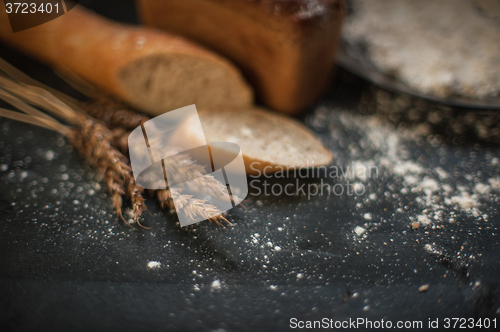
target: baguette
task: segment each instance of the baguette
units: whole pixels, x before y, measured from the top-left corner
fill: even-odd
[[[286,116],[276,114],[261,108],[249,108],[236,113],[232,110],[200,110],[198,114],[204,131],[194,130],[199,127],[193,125],[196,119],[188,119],[179,126],[172,137],[172,145],[176,147],[203,145],[207,142],[228,142],[237,144],[240,148],[243,156],[247,175],[257,175],[268,174],[289,169],[308,168],[327,165],[333,160],[332,155],[322,144],[309,129],[300,123]],[[219,155],[225,151],[218,151]]]
[[[119,97],[135,107],[152,115],[156,115],[194,103],[199,107],[210,108],[222,106],[236,109],[247,106],[253,102],[253,93],[237,69],[225,59],[180,37],[146,28],[118,23],[104,18],[77,5],[74,9],[51,21],[24,31],[13,33],[9,25],[8,16],[4,10],[0,10],[0,40],[37,58],[53,67],[64,70],[69,70],[93,84]]]
[[[152,26],[185,36],[206,46],[227,57],[237,65],[254,87],[259,101],[273,109],[287,113],[294,114],[311,105],[323,91],[327,84],[335,62],[335,55],[340,37],[341,24],[344,13],[342,0],[147,0],[136,0],[141,21],[147,25]]]

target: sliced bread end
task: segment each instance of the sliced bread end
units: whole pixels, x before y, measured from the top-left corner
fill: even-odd
[[[229,142],[238,144],[241,149],[248,175],[254,175],[269,174],[286,169],[308,168],[328,165],[334,157],[323,145],[313,132],[302,124],[288,117],[276,114],[260,108],[247,108],[239,110],[200,111],[199,115],[203,129],[203,133],[192,130],[192,126],[189,119],[177,129],[175,144],[181,145],[185,142],[194,140],[196,142]]]

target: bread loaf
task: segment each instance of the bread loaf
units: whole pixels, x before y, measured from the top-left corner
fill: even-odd
[[[184,36],[201,43],[227,57],[239,66],[247,78],[255,88],[258,99],[264,104],[274,109],[289,113],[296,113],[313,103],[325,88],[334,64],[334,57],[339,39],[343,8],[341,0],[160,0],[137,0],[137,6],[143,23]]]
[[[33,56],[54,67],[70,70],[90,82],[121,98],[132,105],[152,115],[158,114],[191,104],[206,108],[229,106],[235,109],[247,106],[252,103],[253,93],[236,68],[225,59],[182,38],[166,33],[114,22],[94,14],[79,5],[67,13],[49,22],[24,31],[13,33],[5,10],[0,10],[0,40]]]
[[[171,144],[178,148],[186,144],[190,146],[197,145],[203,145],[207,142],[229,142],[237,144],[242,152],[247,174],[252,175],[270,174],[279,171],[290,169],[308,168],[327,165],[332,161],[332,155],[322,144],[309,129],[300,123],[286,116],[276,114],[261,108],[248,108],[238,112],[229,109],[225,110],[214,110],[206,111],[200,110],[198,114],[203,128],[203,132],[193,129],[198,127],[193,125],[196,119],[189,119],[182,124],[172,136],[173,140]]]

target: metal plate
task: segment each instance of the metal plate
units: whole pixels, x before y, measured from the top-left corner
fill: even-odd
[[[356,47],[353,47],[344,42],[337,56],[337,61],[338,65],[358,76],[363,78],[381,87],[394,92],[404,93],[409,95],[428,100],[445,104],[464,107],[482,109],[500,109],[500,99],[487,99],[483,100],[456,96],[456,97],[445,98],[423,93],[417,90],[412,88],[400,80],[379,70],[370,63],[369,59],[359,60],[365,57],[362,52],[359,52]]]
[[[393,92],[404,93],[416,97],[431,101],[455,106],[479,109],[500,109],[500,98],[482,99],[477,99],[459,96],[454,96],[447,98],[442,97],[420,92],[420,91],[409,86],[405,83],[395,77],[380,70],[374,65],[370,59],[365,46],[357,43],[351,43],[347,40],[343,40],[337,57],[337,61],[338,65],[360,77],[361,77],[383,88]],[[353,15],[355,8],[350,0],[345,0],[346,7],[349,15]]]

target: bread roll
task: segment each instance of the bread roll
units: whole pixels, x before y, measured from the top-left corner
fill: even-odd
[[[252,103],[253,93],[236,68],[225,59],[182,38],[170,34],[111,21],[78,6],[67,13],[51,21],[24,31],[13,33],[5,10],[0,10],[0,40],[33,56],[54,67],[70,70],[90,82],[119,97],[134,106],[152,115],[156,115],[191,104],[206,108],[231,106],[235,109],[247,106]]]
[[[192,129],[197,127],[193,125],[196,119],[189,119],[182,124],[172,136],[173,140],[171,144],[177,147],[185,145],[193,146],[195,141],[198,145],[203,145],[207,142],[229,142],[237,144],[240,148],[243,155],[247,175],[254,175],[269,174],[287,169],[308,168],[327,165],[332,161],[332,155],[306,126],[288,117],[276,114],[260,108],[249,108],[236,113],[232,110],[205,111],[201,110],[198,113],[204,132]]]
[[[326,87],[335,61],[335,55],[340,37],[341,23],[344,13],[342,0],[167,0],[136,0],[139,13],[143,23],[185,36],[206,46],[227,57],[241,68],[244,74],[254,87],[259,101],[274,109],[288,113],[296,113],[313,103]]]

